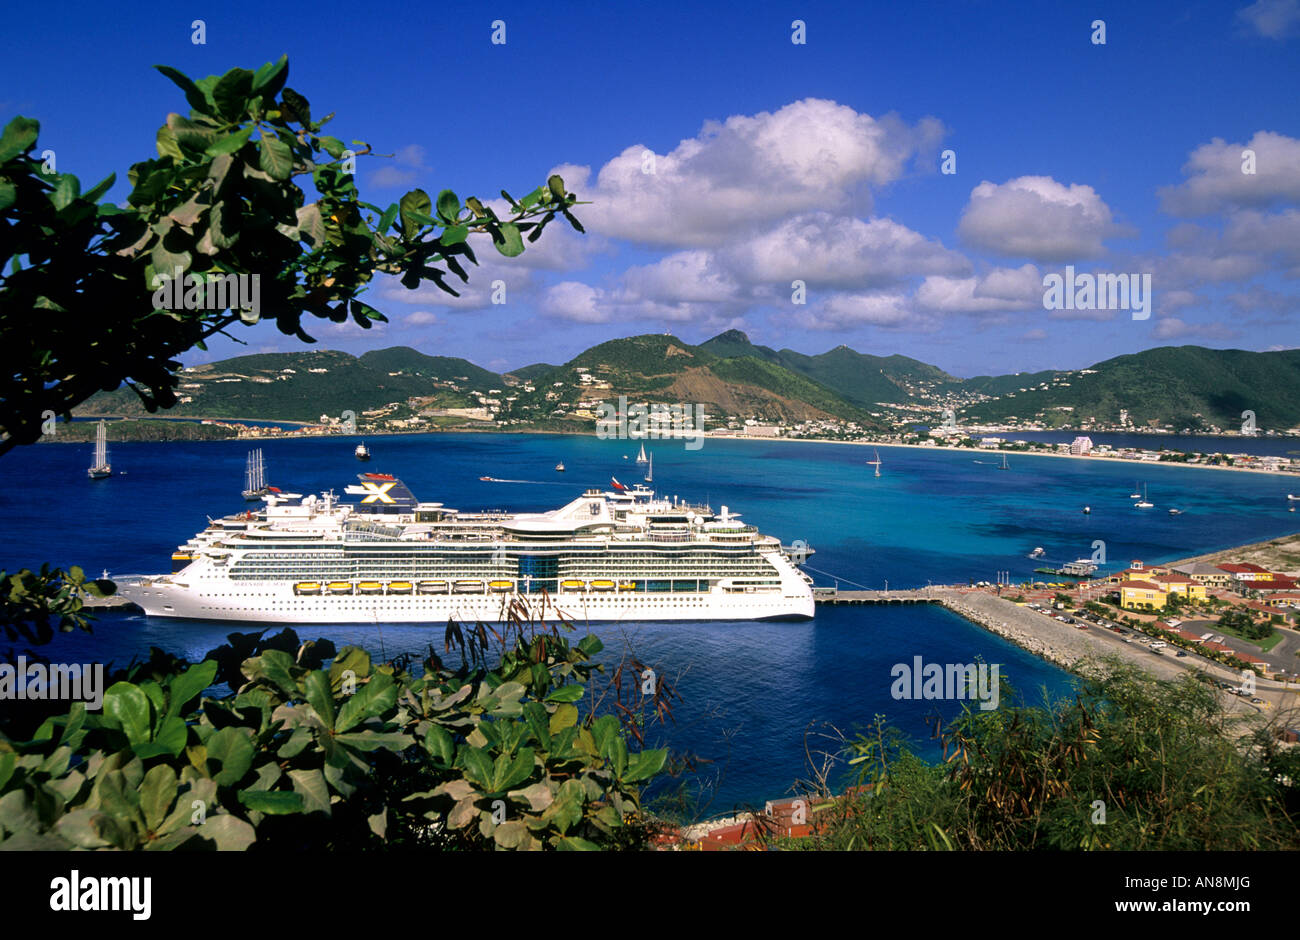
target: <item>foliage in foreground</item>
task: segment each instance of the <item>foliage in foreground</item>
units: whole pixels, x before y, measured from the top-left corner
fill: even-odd
[[[0,569],[0,633],[9,641],[22,640],[35,646],[50,643],[56,628],[63,633],[78,629],[89,633],[93,616],[85,612],[84,596],[106,597],[116,593],[116,586],[112,581],[87,579],[81,567],[72,566],[67,570],[50,568],[47,563],[37,573],[25,568],[12,574]]]
[[[83,192],[77,176],[58,171],[54,151],[38,148],[39,121],[21,116],[8,121],[0,136],[0,455],[38,440],[55,414],[63,417],[97,391],[130,385],[150,412],[176,404],[180,354],[235,325],[273,319],[281,332],[313,343],[303,324],[304,316],[368,327],[384,316],[359,298],[379,274],[394,275],[410,290],[428,283],[454,295],[451,277],[468,281],[466,266],[478,263],[470,241],[489,239],[502,256],[517,257],[557,215],[581,232],[571,209],[579,203],[557,175],[518,201],[502,190],[509,209],[505,219],[476,198],[414,189],[386,208],[363,201],[354,181],[356,158],[371,153],[369,146],[322,133],[331,118],[288,85],[289,61],[284,57],[254,71],[241,68],[195,80],[167,66],[156,67],[183,92],[189,114],[170,113],[154,138],[155,157],[135,163],[127,175],[132,188],[123,205],[101,201],[117,180],[113,174]],[[184,288],[184,303],[161,299],[159,286],[178,272],[206,283],[232,275],[258,277],[257,302],[236,303],[226,292]]]
[[[1300,792],[1300,750],[1278,743],[1270,728],[1244,725],[1227,715],[1214,689],[1192,678],[1162,683],[1132,668],[1112,662],[1089,676],[1074,700],[1043,707],[1007,706],[988,712],[969,709],[941,734],[944,761],[933,765],[914,754],[888,726],[880,723],[850,742],[849,751],[869,789],[843,802],[822,834],[787,846],[804,849],[954,850],[1235,850],[1300,848]]]
[[[452,849],[581,849],[644,846],[651,830],[640,818],[639,787],[663,769],[666,750],[630,751],[618,717],[578,713],[602,643],[591,635],[572,645],[560,628],[517,622],[497,636],[500,656],[494,668],[487,665],[488,628],[448,626],[447,647],[463,650],[462,665],[452,670],[431,651],[418,678],[403,663],[375,665],[360,647],[335,648],[327,641],[301,644],[289,629],[262,644],[258,634],[231,634],[231,643],[193,665],[158,652],[107,689],[101,713],[88,713],[82,703],[45,721],[28,741],[0,736],[0,849],[276,849],[293,851],[417,847]],[[225,680],[234,694],[208,697],[203,690]]]

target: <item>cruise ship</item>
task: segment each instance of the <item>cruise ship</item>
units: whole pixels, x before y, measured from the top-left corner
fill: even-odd
[[[400,479],[381,473],[361,473],[342,495],[267,494],[262,508],[217,519],[175,551],[171,574],[116,578],[120,594],[139,605],[149,616],[262,623],[361,623],[473,621],[500,622],[519,616],[588,621],[754,620],[807,619],[814,615],[811,581],[776,537],[761,534],[723,506],[719,510],[661,497],[642,485],[589,489],[561,508],[539,513],[464,512],[436,502],[419,502]]]

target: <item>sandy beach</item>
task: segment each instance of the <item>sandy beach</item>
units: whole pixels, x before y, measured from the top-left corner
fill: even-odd
[[[1180,467],[1292,477],[1296,479],[1296,487],[1300,489],[1300,472],[1219,465],[1196,464],[1168,461],[1157,461],[1129,458],[1032,451],[1013,451],[941,445],[904,444],[895,442],[829,440],[810,438],[752,437],[740,435],[711,435],[705,432],[705,439],[732,440],[742,441],[838,444],[878,448],[895,448],[928,451],[955,451],[976,454],[1006,454],[1009,461],[1029,457],[1133,464],[1145,467]]]

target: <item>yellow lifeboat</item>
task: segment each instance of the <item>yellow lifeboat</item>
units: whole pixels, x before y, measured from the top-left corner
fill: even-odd
[[[563,590],[583,590],[585,582],[581,581],[583,580],[570,579],[562,581],[561,586]]]
[[[514,585],[512,581],[506,580],[493,580],[489,582],[489,589],[495,592],[504,592],[512,590]]]
[[[294,587],[295,593],[300,595],[307,594],[320,594],[321,586],[319,582],[299,582]]]
[[[614,590],[616,584],[610,580],[593,580],[590,585],[593,590],[604,591]]]
[[[628,591],[635,590],[636,585],[634,581],[621,581],[618,585],[618,591]]]
[[[330,593],[335,594],[351,594],[353,591],[353,586],[351,582],[345,581],[338,581],[334,582],[330,582],[328,586]]]
[[[413,587],[412,582],[400,581],[388,582],[387,588],[388,594],[408,594],[412,593]]]
[[[382,592],[382,586],[380,582],[374,581],[363,581],[358,583],[357,588],[359,593],[366,594],[376,594]]]

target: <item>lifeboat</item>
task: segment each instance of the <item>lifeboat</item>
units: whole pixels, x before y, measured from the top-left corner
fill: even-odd
[[[488,585],[490,590],[496,592],[506,592],[512,590],[514,586],[513,582],[508,580],[491,580]]]
[[[362,594],[379,594],[382,590],[382,583],[374,581],[363,581],[358,583],[357,588],[358,592]]]
[[[349,594],[353,593],[353,586],[351,582],[345,581],[329,582],[328,589],[331,594]]]
[[[459,580],[454,582],[452,590],[456,593],[482,593],[484,589],[484,582],[481,580]]]
[[[593,580],[590,585],[593,590],[602,591],[607,591],[615,589],[615,583],[610,580]]]
[[[448,586],[446,581],[440,580],[429,580],[419,582],[417,589],[419,594],[446,594]]]
[[[321,591],[321,586],[319,582],[298,582],[294,588],[295,594],[302,595],[318,595]]]
[[[387,589],[388,594],[408,594],[412,593],[413,587],[412,582],[400,581],[388,582]]]
[[[582,590],[586,584],[583,580],[570,579],[562,581],[561,588],[565,590]]]
[[[618,591],[630,591],[635,590],[637,584],[633,581],[621,581],[618,585]]]

